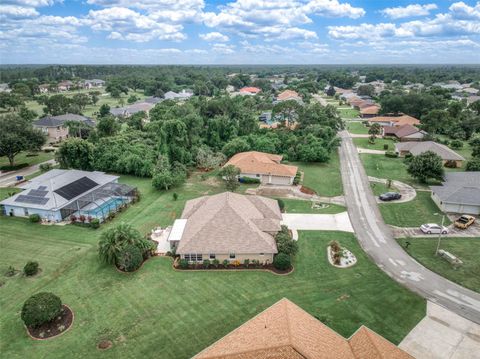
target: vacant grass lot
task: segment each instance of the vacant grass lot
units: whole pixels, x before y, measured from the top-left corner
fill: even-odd
[[[339,113],[340,117],[350,119],[359,117],[359,111],[351,108],[337,108],[337,110]]]
[[[312,208],[313,202],[309,201],[290,199],[282,199],[285,205],[285,212],[290,213],[301,213],[324,214],[334,214],[343,212],[347,210],[346,207],[334,204],[325,204],[329,207],[320,209]]]
[[[294,165],[298,166],[300,170],[304,172],[304,180],[303,185],[312,189],[322,196],[337,196],[343,194],[343,187],[341,179],[339,159],[338,152],[336,151],[332,153],[329,163],[291,163]]]
[[[433,201],[430,196],[430,192],[422,191],[417,191],[417,196],[412,201],[401,203],[385,203],[379,204],[379,208],[383,217],[384,221],[388,224],[400,227],[417,227],[425,223],[441,223],[442,216],[442,212]],[[452,222],[445,215],[444,225],[448,225]]]
[[[2,217],[0,221],[0,265],[2,273],[10,264],[20,269],[27,260],[38,260],[43,273],[33,278],[25,278],[20,275],[10,278],[2,277],[3,285],[0,299],[1,345],[0,349],[4,357],[30,358],[99,357],[96,346],[100,340],[112,340],[114,346],[100,355],[105,358],[159,357],[164,358],[188,358],[226,334],[242,323],[283,297],[289,298],[313,315],[323,319],[327,324],[347,338],[363,323],[395,343],[399,343],[425,314],[425,302],[421,298],[400,286],[369,261],[352,234],[336,232],[301,232],[299,243],[300,250],[295,262],[295,270],[290,276],[278,276],[265,272],[194,272],[184,273],[171,270],[171,259],[158,257],[150,260],[135,274],[125,275],[98,261],[96,247],[98,239],[104,227],[97,231],[73,226],[42,226],[19,219]],[[43,342],[33,341],[26,334],[20,319],[20,310],[23,302],[32,294],[41,291],[51,291],[59,295],[75,312],[75,322],[69,332],[55,339]],[[148,223],[172,223],[174,212],[180,211],[182,201],[192,193],[197,185],[192,185],[187,193],[179,191],[181,200],[173,202],[169,193],[144,194],[143,200],[123,213],[114,221],[127,220],[144,232]],[[336,269],[328,264],[325,251],[328,243],[334,238],[357,255],[358,265],[349,269]],[[203,191],[199,185],[197,195]]]
[[[440,248],[446,250],[459,258],[463,261],[463,265],[457,269],[453,269],[449,262],[442,258],[435,255],[437,240],[428,238],[421,238],[409,239],[411,244],[407,250],[409,254],[426,267],[446,278],[463,286],[480,293],[480,260],[478,254],[478,249],[480,245],[480,237],[475,238],[442,238]],[[403,246],[407,239],[399,239],[398,242]]]
[[[360,122],[356,121],[348,121],[347,124],[347,129],[350,133],[355,134],[368,134],[368,128]]]
[[[395,148],[395,143],[394,141],[390,139],[376,138],[376,139],[373,144],[369,142],[369,138],[353,138],[353,141],[356,146],[362,148],[376,150],[385,150],[384,145],[388,146],[387,150],[394,150]]]
[[[41,151],[32,153],[28,152],[22,152],[15,156],[15,164],[28,163],[29,165],[33,165],[41,163],[49,160],[54,158],[54,152],[47,152],[49,153]],[[8,159],[5,155],[0,158],[0,166],[6,166],[10,164]]]

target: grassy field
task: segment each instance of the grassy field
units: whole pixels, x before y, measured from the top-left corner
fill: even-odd
[[[340,117],[350,119],[359,117],[359,111],[351,108],[337,108],[337,110],[339,113]]]
[[[304,180],[303,185],[312,189],[322,196],[337,196],[343,194],[343,187],[341,179],[339,159],[338,152],[332,153],[330,161],[327,163],[291,163],[299,167],[300,170],[304,172]]]
[[[163,358],[187,358],[218,339],[278,300],[286,296],[312,314],[322,319],[342,335],[348,337],[363,323],[395,343],[399,343],[425,314],[425,301],[393,281],[372,263],[362,251],[352,234],[337,232],[301,232],[294,273],[288,276],[278,276],[264,272],[197,272],[183,273],[172,270],[170,258],[158,257],[147,262],[138,273],[127,275],[119,273],[113,268],[98,262],[96,244],[103,228],[97,231],[68,225],[64,227],[34,225],[22,219],[1,217],[0,222],[0,268],[2,273],[10,265],[20,269],[29,260],[39,260],[42,273],[31,279],[19,275],[9,278],[3,277],[0,318],[2,338],[0,349],[4,357],[46,357],[53,358],[76,357],[99,357],[96,346],[100,340],[112,340],[113,347],[101,355],[106,358],[126,358],[156,355]],[[75,312],[75,321],[71,330],[57,339],[42,342],[33,341],[26,334],[19,316],[21,305],[28,296],[41,291],[51,291],[59,295]],[[170,193],[145,193],[141,202],[131,207],[113,222],[128,221],[144,233],[153,224],[169,224],[181,209],[184,200],[195,192],[198,196],[205,189],[200,185],[193,184],[180,192],[180,200],[172,201]],[[357,255],[358,265],[349,269],[337,269],[328,264],[325,251],[327,244],[334,238]]]
[[[412,201],[401,203],[385,203],[378,205],[384,220],[388,224],[400,227],[417,227],[425,223],[441,223],[442,213],[441,211],[433,201],[430,196],[430,192],[422,191],[417,191],[417,196]],[[452,222],[445,216],[444,224],[448,225]]]
[[[303,213],[330,214],[334,214],[346,211],[346,207],[338,205],[332,204],[327,204],[328,206],[327,208],[317,209],[312,207],[313,202],[309,201],[290,199],[282,199],[285,205],[285,212],[290,213]]]
[[[444,259],[435,255],[437,243],[436,239],[422,238],[408,239],[411,244],[407,250],[410,255],[426,267],[446,278],[463,286],[480,293],[480,260],[478,254],[478,250],[480,243],[480,237],[476,238],[443,238],[441,242],[440,248],[446,250],[459,258],[463,261],[463,265],[459,268],[455,269]],[[402,246],[407,239],[399,239],[398,241]]]
[[[394,150],[395,146],[395,142],[394,141],[390,139],[376,138],[375,142],[373,144],[369,142],[369,138],[353,138],[353,141],[356,146],[362,148],[376,150],[385,150],[383,145],[388,145],[388,150]]]
[[[356,121],[348,121],[347,124],[347,129],[350,133],[355,134],[368,134],[368,128],[360,122]]]
[[[54,158],[54,152],[47,152],[49,153],[41,151],[33,153],[27,152],[22,152],[18,154],[15,158],[15,164],[27,163],[30,165],[38,164],[49,160]],[[0,166],[5,166],[9,165],[8,159],[5,155],[0,158]]]

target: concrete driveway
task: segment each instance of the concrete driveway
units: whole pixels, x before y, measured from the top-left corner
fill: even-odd
[[[300,214],[286,213],[282,214],[283,219],[281,224],[287,225],[290,230],[328,230],[337,231],[354,232],[347,212],[343,212],[336,214]]]
[[[480,358],[480,325],[466,319],[432,302],[427,302],[427,316],[419,322],[415,328],[404,338],[399,347],[416,358],[429,359],[453,359],[476,358]]]
[[[416,190],[408,184],[396,180],[392,180],[392,185],[393,189],[397,191],[401,194],[402,198],[398,200],[395,200],[387,202],[382,201],[377,197],[375,196],[377,203],[402,203],[407,202],[413,200],[416,196]],[[368,176],[369,182],[374,182],[386,184],[388,179],[384,179]]]

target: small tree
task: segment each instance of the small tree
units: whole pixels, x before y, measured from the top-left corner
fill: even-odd
[[[285,253],[278,253],[275,257],[273,263],[273,265],[276,269],[281,270],[286,270],[290,268],[291,266],[291,259],[289,255]]]
[[[141,249],[134,245],[128,245],[120,251],[117,257],[116,262],[118,268],[122,270],[127,272],[131,272],[137,270],[141,265],[143,261],[143,257]]]
[[[480,171],[480,158],[476,158],[467,162],[466,167],[466,171]]]
[[[443,162],[441,157],[435,153],[431,151],[427,151],[417,156],[412,157],[409,163],[407,168],[407,172],[413,177],[419,181],[425,183],[431,178],[439,180],[443,180],[444,173]]]
[[[238,177],[240,173],[240,169],[232,165],[227,165],[229,166],[225,166],[220,172],[220,175],[224,178],[227,190],[230,191],[234,192],[239,186],[239,184]]]
[[[369,135],[370,133],[369,141],[372,143],[374,143],[377,136],[381,134],[381,128],[380,124],[376,123],[375,123],[371,125],[368,131]]]
[[[330,86],[327,90],[326,92],[327,96],[331,96],[332,97],[334,96],[336,92],[333,86]]]
[[[292,239],[289,232],[287,227],[283,225],[281,231],[276,234],[275,239],[277,247],[278,253],[284,253],[289,255],[290,256],[294,256],[298,251],[298,246],[297,242]]]
[[[59,297],[49,292],[43,292],[36,294],[27,299],[22,308],[21,314],[21,318],[27,327],[37,327],[51,321],[61,313],[62,307],[62,303]]]
[[[23,271],[26,276],[32,276],[38,273],[39,265],[39,263],[35,261],[28,261],[24,267]]]

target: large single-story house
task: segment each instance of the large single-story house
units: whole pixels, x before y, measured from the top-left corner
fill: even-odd
[[[224,166],[232,165],[240,169],[240,177],[247,177],[259,179],[262,184],[283,185],[292,185],[299,167],[281,164],[282,157],[284,156],[254,151],[236,153]]]
[[[277,95],[276,100],[275,102],[279,102],[293,100],[297,101],[297,102],[302,104],[303,102],[302,98],[296,91],[290,90],[287,89]]]
[[[73,83],[74,82],[66,80],[68,81],[63,81],[58,83],[57,87],[58,91],[68,91],[73,87]]]
[[[380,108],[380,106],[373,104],[374,105],[370,104],[362,108],[360,108],[360,116],[363,118],[368,118],[375,117],[378,115]]]
[[[88,117],[80,115],[68,113],[70,114],[66,114],[57,116],[48,116],[41,118],[33,123],[33,127],[41,129],[44,134],[47,135],[47,143],[56,143],[61,141],[69,137],[69,130],[65,123],[68,122],[80,122],[86,125],[91,127],[95,126],[94,120]]]
[[[153,103],[141,101],[127,106],[115,108],[111,108],[110,111],[111,114],[116,117],[129,117],[134,114],[140,112],[144,112],[148,115],[150,110],[156,105]]]
[[[383,126],[383,136],[389,136],[394,137],[403,142],[410,141],[422,141],[428,134],[428,133],[412,125],[406,124],[401,126]]]
[[[420,120],[408,115],[402,115],[398,116],[379,116],[371,118],[368,120],[370,124],[377,123],[381,125],[382,126],[401,126],[406,124],[415,125],[420,125]]]
[[[364,358],[375,359],[383,358],[400,359],[413,359],[413,357],[367,327],[361,326],[350,338],[346,339],[288,299],[283,298],[208,347],[193,357],[193,359],[252,359],[256,358],[269,359],[356,359]]]
[[[431,196],[434,201],[442,211],[450,213],[460,213],[480,215],[480,172],[447,172],[441,186],[429,186],[432,192]]]
[[[228,192],[206,196],[187,201],[180,219],[175,221],[168,239],[172,248],[176,248],[176,253],[190,262],[201,262],[206,259],[222,261],[226,260],[231,261],[258,260],[262,263],[272,263],[273,258],[277,251],[274,235],[280,231],[281,227],[280,222],[282,218],[279,206],[277,201],[269,198],[252,195],[245,195]]]
[[[67,219],[72,215],[96,218],[102,220],[107,217],[110,212],[115,211],[123,204],[130,202],[136,193],[136,188],[127,185],[118,183],[118,176],[109,175],[98,171],[91,172],[87,171],[53,169],[19,186],[23,191],[11,197],[0,202],[6,215],[20,217],[27,217],[33,214],[38,214],[44,221],[58,222]]]
[[[256,87],[244,87],[239,90],[239,94],[244,95],[255,95],[261,92],[261,89]]]
[[[83,86],[84,84],[84,88],[88,89],[95,88],[99,88],[105,86],[105,81],[100,79],[93,79],[91,80],[85,80]]]
[[[182,90],[181,92],[177,93],[173,91],[169,91],[164,94],[164,99],[167,100],[181,101],[186,100],[193,96],[194,95],[193,92],[186,90]]]
[[[457,167],[461,167],[463,162],[465,159],[453,150],[442,144],[437,143],[433,141],[426,141],[420,142],[403,142],[395,144],[395,152],[400,156],[404,156],[410,154],[416,156],[428,151],[434,152],[442,158],[444,165],[447,161],[450,162],[454,161]]]

